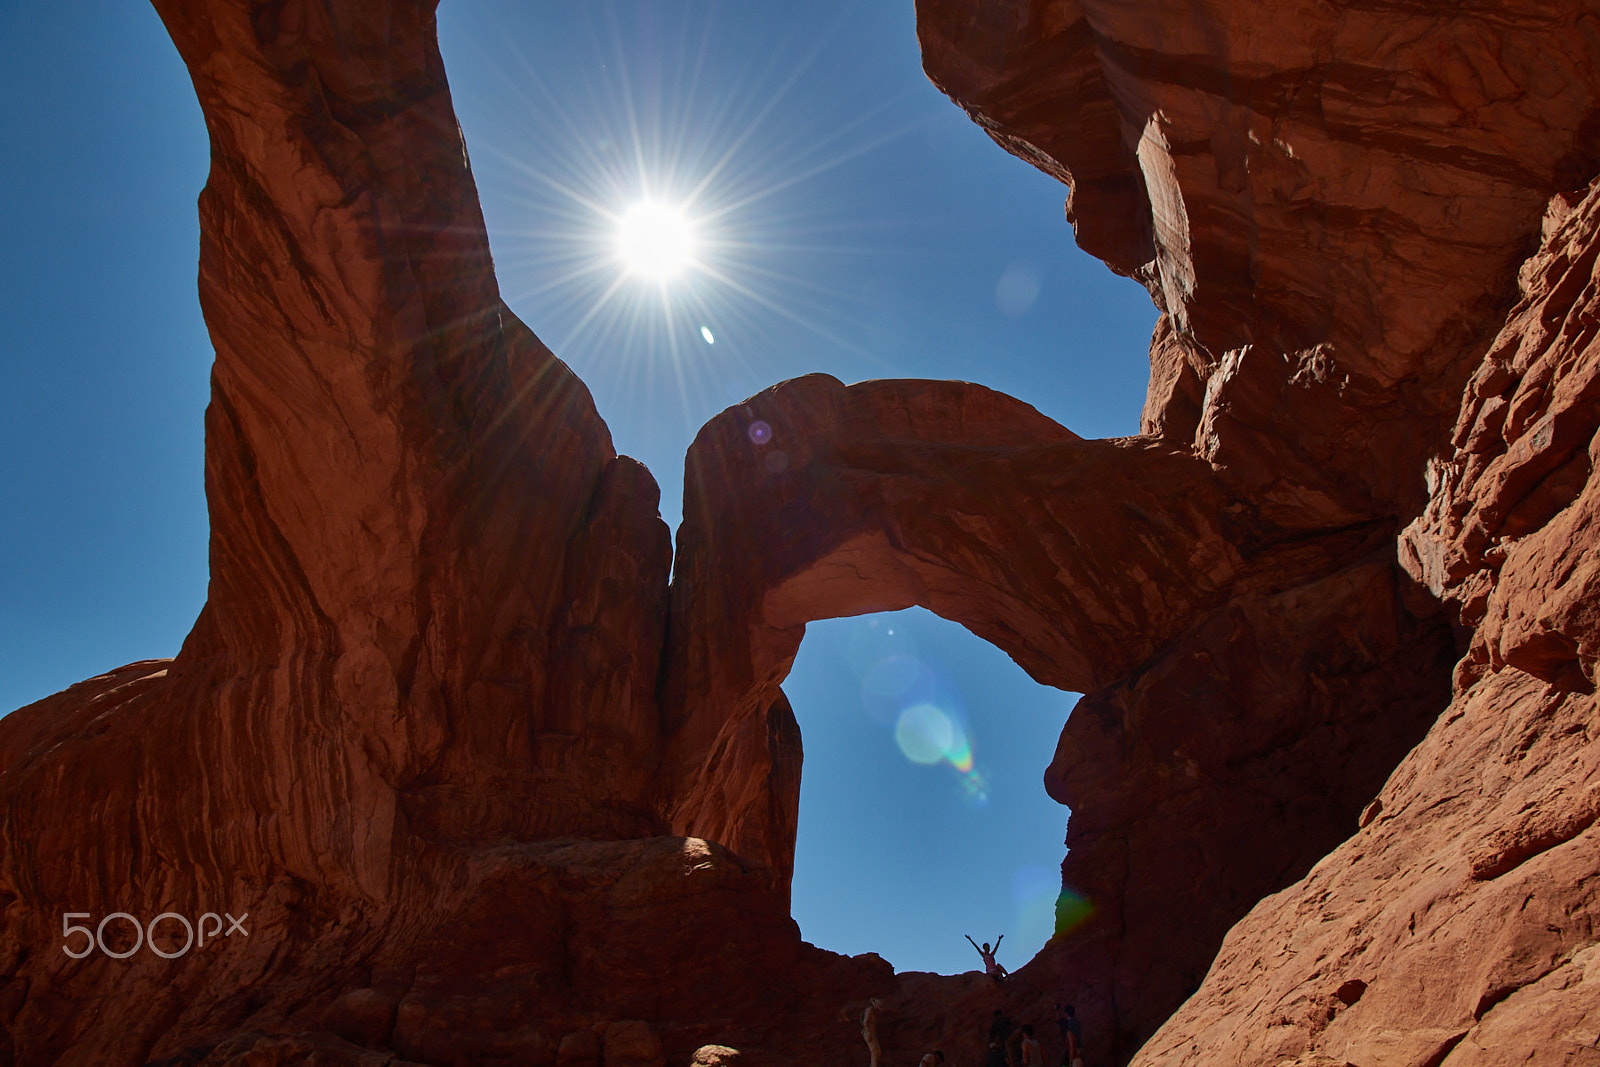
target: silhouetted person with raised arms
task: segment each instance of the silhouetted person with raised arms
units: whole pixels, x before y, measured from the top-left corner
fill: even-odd
[[[980,945],[974,941],[969,935],[964,935],[969,942],[979,953],[984,962],[986,974],[998,981],[1004,980],[1008,975],[1006,969],[996,961],[995,955],[1003,938],[1003,934],[997,938],[992,950],[987,942]]]

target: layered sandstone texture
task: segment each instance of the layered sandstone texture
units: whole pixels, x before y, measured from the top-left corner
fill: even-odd
[[[647,795],[660,748],[655,695],[671,548],[649,472],[615,453],[585,389],[500,302],[464,144],[453,114],[429,3],[176,3],[156,5],[189,69],[207,121],[213,164],[201,201],[200,298],[217,354],[206,431],[206,485],[212,521],[210,599],[178,657],[94,679],[4,720],[4,1059],[25,1063],[140,1063],[210,1046],[228,1033],[330,1032],[430,1062],[537,1060],[567,1035],[650,1014],[715,1021],[723,995],[685,962],[685,987],[704,993],[692,1012],[615,997],[632,972],[742,937],[785,958],[799,948],[775,882],[708,843],[669,838]],[[135,915],[249,913],[249,931],[167,959],[144,948],[126,960],[63,952],[63,913]],[[475,975],[470,996],[453,984],[463,968]],[[122,919],[107,935],[131,939]]]
[[[1084,442],[1013,400],[954,383],[869,382],[851,387],[817,375],[772,388],[713,420],[691,447],[674,583],[663,714],[670,716],[671,817],[680,832],[724,841],[745,857],[791,856],[793,805],[772,802],[799,774],[794,723],[779,687],[810,619],[919,604],[961,622],[1007,651],[1039,682],[1091,694],[1075,709],[1045,779],[1052,794],[1073,807],[1065,880],[1099,910],[1086,926],[1058,940],[1026,974],[1031,988],[1075,998],[1096,1023],[1130,1046],[1170,1012],[1210,959],[1228,926],[1263,895],[1291,881],[1347,835],[1357,815],[1447,697],[1453,642],[1442,617],[1414,615],[1402,601],[1391,521],[1287,527],[1229,488],[1210,464],[1158,437]]]
[[[210,599],[179,655],[94,678],[0,720],[0,1064],[528,1064],[570,1067],[864,1062],[858,1011],[878,995],[889,1063],[939,1048],[974,1063],[993,1008],[1039,1024],[1051,998],[1077,1002],[1096,1062],[1344,1064],[1587,1062],[1600,1032],[1593,924],[1595,627],[1592,447],[1600,396],[1593,382],[1597,21],[1581,3],[920,2],[926,70],[1001,145],[1065,181],[1079,245],[1146,285],[1161,309],[1141,437],[1087,442],[1015,399],[959,382],[792,380],[722,413],[691,446],[676,560],[647,470],[615,452],[585,389],[501,302],[426,0],[155,0],[195,83],[213,146],[203,199],[200,295],[217,354],[205,454],[212,527]],[[1049,793],[1073,809],[1063,881],[1095,907],[1004,987],[974,976],[895,975],[876,957],[841,958],[806,946],[786,914],[803,745],[780,686],[810,620],[916,603],[963,623],[1047,683],[1087,693],[1040,764]],[[180,955],[64,953],[62,915],[249,913],[248,930]]]
[[[1592,477],[1600,372],[1595,259],[1600,245],[1600,191],[1552,198],[1542,248],[1521,269],[1522,296],[1465,390],[1451,448],[1432,465],[1429,508],[1405,530],[1400,547],[1405,564],[1457,610],[1473,636],[1458,667],[1453,703],[1363,814],[1361,831],[1323,860],[1301,884],[1264,902],[1231,932],[1205,986],[1148,1044],[1136,1062],[1564,1063],[1600,1062],[1600,839],[1591,831],[1600,813],[1600,750],[1595,691],[1595,532],[1600,489]]]
[[[1144,430],[1206,459],[1224,484],[1282,522],[1385,522],[1391,596],[1333,588],[1203,623],[1108,693],[1088,695],[1070,719],[1046,782],[1074,809],[1064,874],[1123,904],[1118,928],[1058,939],[1034,964],[1084,984],[1126,1059],[1163,1007],[1147,1000],[1177,962],[1156,936],[1247,906],[1241,869],[1260,857],[1217,841],[1230,810],[1184,806],[1164,780],[1241,769],[1236,759],[1184,761],[1199,736],[1324,777],[1320,786],[1266,794],[1284,810],[1389,778],[1360,816],[1360,832],[1308,870],[1282,864],[1279,889],[1230,932],[1214,967],[1187,975],[1188,1001],[1138,1057],[1138,1063],[1389,1064],[1590,1062],[1600,1033],[1600,986],[1584,983],[1593,930],[1593,565],[1596,543],[1586,506],[1598,409],[1591,381],[1593,231],[1585,192],[1596,168],[1597,12],[1588,4],[1024,3],[1000,7],[922,0],[918,20],[928,72],[1000,145],[1070,184],[1067,212],[1081,246],[1145,285],[1165,314],[1153,340]],[[1370,725],[1433,724],[1397,770],[1352,762],[1323,714],[1318,658],[1353,619],[1368,627],[1397,607],[1398,643],[1347,642],[1344,663],[1363,663]],[[1425,620],[1442,603],[1459,647],[1408,646],[1406,616]],[[1205,886],[1210,912],[1171,914],[1173,865]],[[1222,790],[1236,818],[1261,779],[1245,774]],[[1083,951],[1059,953],[1073,939],[1110,963],[1082,974]],[[1123,1006],[1143,995],[1145,1019],[1127,1019]],[[1437,669],[1465,652],[1449,683]]]

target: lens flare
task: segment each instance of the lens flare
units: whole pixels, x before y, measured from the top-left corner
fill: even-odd
[[[916,704],[934,704],[938,699],[938,687],[932,671],[913,648],[879,658],[868,668],[861,680],[860,689],[863,705],[871,718],[886,725],[896,723],[903,710]]]
[[[1055,932],[1057,935],[1072,932],[1094,915],[1095,908],[1090,900],[1069,887],[1063,887],[1057,898],[1055,908]]]
[[[963,774],[970,774],[974,768],[973,752],[964,732],[958,723],[952,723],[957,737],[950,748],[946,751],[945,756],[954,768]]]
[[[928,672],[921,660],[914,655],[893,655],[877,661],[862,680],[862,688],[873,695],[889,698],[905,697],[918,683],[923,681]]]
[[[1025,314],[1033,305],[1040,292],[1040,280],[1038,274],[1030,265],[1023,263],[1013,263],[1004,273],[998,281],[995,294],[995,303],[1003,315],[1014,318]]]
[[[916,657],[916,646],[904,629],[897,630],[880,616],[870,616],[858,621],[851,631],[846,652],[847,661],[858,679],[864,679],[881,660],[897,656]]]
[[[958,792],[969,808],[982,808],[990,801],[990,785],[986,774],[979,768],[961,691],[937,660],[923,656],[908,629],[891,625],[882,617],[867,617],[852,630],[846,657],[858,680],[862,706],[869,717],[891,728],[900,751],[912,762],[927,766],[948,763],[955,773]]]
[[[954,739],[954,730],[949,718],[942,710],[930,704],[915,704],[902,710],[895,726],[895,739],[902,752],[913,762],[926,765],[937,763],[944,759]]]
[[[979,770],[975,769],[961,776],[960,787],[963,797],[972,808],[983,808],[989,801],[989,789],[986,776]]]

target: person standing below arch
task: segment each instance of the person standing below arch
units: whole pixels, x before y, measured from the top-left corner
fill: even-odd
[[[1058,1020],[1065,1046],[1063,1058],[1063,1067],[1083,1067],[1082,1050],[1082,1027],[1075,1014],[1074,1006],[1057,1003]]]
[[[1004,1051],[1008,1067],[1022,1067],[1023,1059],[1023,1043],[1025,1035],[1025,1028],[1017,1028],[1012,1031],[1005,1041]]]
[[[878,1039],[877,1026],[879,1014],[882,1007],[881,1001],[875,997],[871,998],[862,1016],[861,1031],[870,1053],[870,1067],[879,1067],[881,1055],[881,1047]]]
[[[1006,1045],[1013,1032],[1013,1023],[1000,1010],[995,1008],[988,1032],[988,1051],[985,1067],[1010,1067],[1007,1062]]]
[[[1021,1043],[1021,1061],[1022,1067],[1044,1067],[1044,1060],[1042,1050],[1039,1042],[1034,1035],[1034,1027],[1030,1024],[1024,1024],[1022,1031],[1023,1037]]]
[[[988,1040],[990,1044],[1002,1047],[1012,1032],[1014,1027],[1011,1021],[998,1007],[993,1013],[988,1032]]]

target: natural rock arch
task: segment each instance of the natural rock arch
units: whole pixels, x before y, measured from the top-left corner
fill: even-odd
[[[1037,681],[1072,691],[1098,690],[1148,656],[1199,609],[1216,604],[1247,564],[1238,544],[1256,537],[1243,524],[1224,533],[1224,490],[1204,464],[1150,439],[1086,442],[1021,402],[976,385],[955,382],[877,381],[850,387],[816,374],[775,387],[724,413],[702,429],[686,460],[685,516],[674,579],[663,714],[669,738],[662,789],[666,815],[676,829],[724,840],[742,854],[786,871],[792,844],[792,817],[772,837],[755,807],[764,802],[747,775],[792,774],[760,753],[767,737],[788,737],[790,716],[779,690],[809,620],[919,605],[962,624],[1012,655]],[[1107,555],[1140,546],[1124,566],[1107,567]]]
[[[839,1001],[893,986],[874,968],[802,951],[775,891],[787,869],[797,766],[779,683],[807,617],[920,602],[1002,646],[1040,680],[1092,690],[1071,718],[1047,781],[1074,808],[1069,860],[1110,914],[1036,965],[1037,988],[1073,991],[1122,1059],[1181,1003],[1235,919],[1365,824],[1300,885],[1259,906],[1153,1055],[1237,1063],[1401,1055],[1439,1062],[1476,1028],[1490,1047],[1565,1037],[1594,1003],[1573,967],[1593,933],[1593,720],[1594,292],[1596,59],[1593,15],[1580,5],[1119,4],[918,5],[927,68],[1003,144],[1069,181],[1084,244],[1147,283],[1167,312],[1154,337],[1146,439],[1081,442],[1016,401],[952,384],[791,382],[711,422],[693,451],[675,589],[649,474],[615,453],[583,387],[500,302],[427,3],[156,1],[195,82],[214,150],[202,212],[201,297],[217,354],[206,447],[214,578],[206,611],[174,662],[130,665],[12,714],[1,725],[6,1058],[126,1063],[299,1032],[360,1063],[356,1042],[442,1060],[504,1053],[547,1063],[558,1040],[654,1011],[677,1057],[716,1037],[823,1060]],[[230,957],[79,966],[58,953],[62,912],[196,910],[238,893],[282,935]],[[1451,627],[1469,644],[1449,711],[1385,787],[1384,777],[1450,699]],[[1400,996],[1361,995],[1322,962],[1356,958]],[[1271,956],[1275,930],[1314,925],[1301,960]],[[1433,499],[1404,542],[1425,596],[1396,570],[1395,533]],[[915,983],[896,988],[906,1011],[950,998]],[[671,828],[707,833],[737,850],[665,836]],[[504,931],[506,900],[540,921]],[[758,456],[748,430],[757,418],[774,431]]]
[[[962,624],[1008,653],[1038,682],[1087,694],[1069,720],[1045,780],[1052,797],[1074,809],[1065,875],[1107,911],[1043,961],[1042,986],[1080,990],[1098,1011],[1135,1029],[1170,1010],[1194,987],[1230,923],[1262,895],[1289,883],[1349,832],[1357,814],[1442,702],[1452,643],[1439,618],[1415,618],[1403,605],[1405,585],[1390,557],[1391,521],[1284,527],[1231,490],[1211,466],[1153,436],[1085,442],[1018,400],[963,382],[875,381],[847,387],[822,375],[775,386],[708,423],[689,452],[663,687],[662,813],[675,831],[722,841],[789,881],[801,774],[798,726],[780,688],[809,620],[919,605]]]

